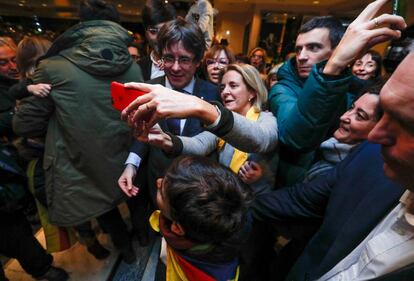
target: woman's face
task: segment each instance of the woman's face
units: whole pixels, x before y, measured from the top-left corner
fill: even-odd
[[[264,53],[260,50],[258,50],[254,52],[250,59],[250,64],[256,68],[260,68],[264,61]]]
[[[375,74],[378,66],[377,64],[372,58],[371,54],[367,53],[362,57],[361,58],[356,60],[352,68],[352,73],[359,78],[363,80],[367,80],[375,77]]]
[[[338,141],[342,143],[353,144],[367,139],[369,133],[378,121],[377,113],[379,105],[379,96],[377,95],[366,93],[359,98],[348,111],[343,114],[340,119],[340,124],[339,128],[335,131],[334,136]]]
[[[236,71],[230,70],[225,73],[222,79],[220,86],[221,99],[225,107],[230,110],[245,116],[252,105],[253,101],[257,94],[249,90],[243,80],[242,76]]]
[[[206,59],[206,66],[208,77],[209,80],[214,83],[217,84],[219,83],[219,79],[221,74],[225,69],[229,63],[229,60],[224,50],[221,50],[215,53],[213,58]]]

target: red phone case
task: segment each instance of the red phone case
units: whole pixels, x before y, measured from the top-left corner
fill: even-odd
[[[121,111],[125,108],[133,101],[138,97],[145,94],[146,93],[138,90],[125,88],[123,84],[121,83],[116,82],[112,82],[111,85],[111,94],[113,102],[113,107],[118,110]]]

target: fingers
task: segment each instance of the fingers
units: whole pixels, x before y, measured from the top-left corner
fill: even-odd
[[[121,114],[123,118],[131,112],[138,109],[141,105],[145,104],[152,100],[153,96],[150,92],[146,94],[138,97],[132,102],[123,110]]]
[[[149,84],[143,83],[129,82],[124,84],[124,87],[128,88],[135,89],[145,92],[151,92],[154,88],[156,85]]]
[[[126,177],[122,177],[122,175],[118,181],[118,185],[125,194],[129,197],[136,196],[134,195],[138,194],[139,188],[133,185],[132,184],[129,188],[128,183],[128,181]]]
[[[369,40],[368,44],[368,48],[370,48],[375,45],[389,40],[398,38],[402,35],[400,30],[394,30],[387,27],[385,27],[376,29],[370,31],[369,35],[371,39]]]
[[[46,90],[48,93],[51,89],[51,85],[49,84],[40,84],[44,90]]]
[[[138,194],[139,190],[139,188],[128,181],[128,178],[122,177],[118,180],[118,184],[122,191],[129,197],[135,196]]]
[[[154,101],[150,101],[144,104],[143,104],[137,108],[132,117],[132,122],[137,123],[144,121],[145,121],[145,125],[147,129],[151,128],[157,123],[160,118],[159,114],[156,109],[156,102]]]
[[[389,1],[390,0],[376,0],[378,1],[371,2],[360,14],[356,19],[355,22],[363,22],[367,21],[371,19],[376,15],[383,5]]]
[[[394,30],[395,29],[402,30],[406,28],[407,26],[405,22],[403,17],[395,15],[386,14],[382,14],[381,16],[375,17],[367,22],[366,27],[368,29],[372,29],[376,28],[380,25],[392,25]]]
[[[257,163],[253,161],[248,162],[250,163],[250,167],[254,170],[256,170],[256,171],[261,169],[261,166]]]

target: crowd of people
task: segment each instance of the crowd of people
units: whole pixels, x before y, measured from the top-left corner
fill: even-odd
[[[217,12],[207,0],[196,0],[185,18],[177,16],[173,5],[157,0],[147,1],[141,15],[150,52],[146,55],[120,23],[120,17],[114,6],[101,0],[81,0],[79,12],[80,22],[63,33],[52,42],[39,36],[25,36],[17,45],[10,37],[0,36],[0,254],[17,259],[25,271],[38,280],[62,281],[71,278],[64,268],[54,267],[51,253],[68,249],[79,240],[96,259],[106,259],[111,253],[99,241],[92,225],[93,219],[109,236],[126,264],[134,264],[137,258],[133,245],[134,238],[144,248],[161,235],[163,245],[160,257],[166,267],[165,280],[238,280],[242,281],[267,280],[412,280],[414,275],[414,179],[412,171],[414,167],[414,79],[414,43],[388,80],[383,77],[381,55],[372,49],[377,44],[399,38],[407,25],[401,16],[378,13],[389,0],[376,0],[369,4],[347,28],[334,16],[313,17],[299,28],[293,55],[274,67],[266,64],[266,51],[258,46],[246,56],[234,55],[228,46],[216,44],[213,35],[213,21]],[[27,205],[36,206],[45,232],[65,239],[59,243],[47,241],[45,250],[35,238],[26,215]],[[145,92],[120,112],[113,108],[110,87],[114,80],[128,88]],[[118,208],[125,201],[128,207],[132,229],[128,228]],[[8,280],[0,266],[0,281]]]

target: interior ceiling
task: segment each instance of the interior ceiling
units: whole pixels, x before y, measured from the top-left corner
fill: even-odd
[[[295,12],[295,10],[314,12],[322,9],[329,12],[336,13],[340,12],[345,14],[358,10],[371,0],[210,0],[220,12],[242,12],[251,11],[253,5],[259,5],[264,7],[269,10],[284,12]],[[76,18],[79,1],[73,0],[0,0],[0,15],[9,16],[31,16],[35,15],[42,17]],[[139,21],[141,12],[146,0],[113,0],[108,2],[115,4],[125,21]],[[191,2],[191,0],[185,0],[179,2]],[[167,0],[166,1],[175,2],[178,0]]]

